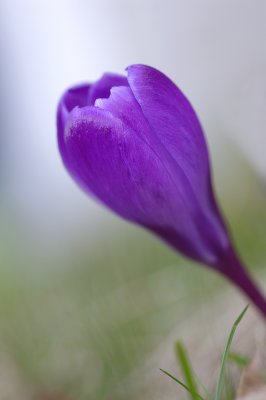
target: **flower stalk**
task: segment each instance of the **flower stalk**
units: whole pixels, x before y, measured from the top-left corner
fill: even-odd
[[[235,285],[246,295],[257,308],[263,316],[266,319],[266,300],[264,295],[258,286],[249,273],[247,269],[240,260],[239,256],[236,253],[231,247],[226,256],[222,258],[217,266],[219,272],[232,282]]]

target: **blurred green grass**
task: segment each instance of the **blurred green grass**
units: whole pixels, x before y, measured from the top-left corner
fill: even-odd
[[[146,358],[156,350],[177,323],[185,318],[196,306],[199,313],[216,293],[221,291],[228,283],[211,271],[186,260],[142,229],[118,222],[112,237],[104,238],[102,244],[92,252],[85,249],[72,255],[61,269],[50,264],[44,280],[44,274],[32,276],[19,266],[19,261],[11,267],[10,262],[14,263],[14,255],[10,256],[16,244],[10,244],[10,249],[1,248],[0,289],[0,346],[16,365],[24,382],[35,390],[58,390],[71,396],[75,399],[104,399],[129,400],[138,398],[138,382],[145,378],[137,376],[134,390],[125,391],[129,376],[143,366]],[[236,176],[244,176],[244,181],[239,180],[229,191],[231,196],[220,194],[238,249],[248,265],[257,270],[266,264],[266,211],[264,190],[248,165],[240,165],[241,174],[235,169]]]

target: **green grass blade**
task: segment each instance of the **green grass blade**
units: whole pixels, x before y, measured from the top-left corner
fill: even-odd
[[[196,400],[198,399],[197,388],[196,381],[195,383],[193,370],[190,364],[187,353],[185,348],[181,342],[177,342],[176,345],[176,354],[180,364],[180,366],[184,375],[186,384],[189,389],[189,390],[192,400]]]
[[[197,376],[194,371],[194,378],[196,382],[198,388],[199,387],[204,392],[204,396],[205,400],[210,400],[212,397],[211,393],[209,391],[206,387],[201,381],[198,376]]]
[[[222,358],[221,366],[215,393],[215,400],[221,400],[222,391],[224,382],[225,369],[230,347],[236,330],[238,325],[242,319],[247,310],[249,306],[250,305],[247,305],[238,317],[234,323],[232,327],[226,344]]]
[[[231,373],[227,363],[226,368],[224,384],[225,399],[228,400],[234,400],[235,398],[235,386],[234,386]]]
[[[180,385],[190,393],[191,393],[190,388],[177,378],[172,375],[168,372],[162,369],[160,369],[161,371],[176,382]],[[199,400],[204,400],[197,392],[196,395],[196,399]]]
[[[250,360],[249,357],[246,356],[238,353],[236,352],[230,352],[228,358],[228,360],[235,364],[239,367],[242,368],[247,366],[250,364]]]

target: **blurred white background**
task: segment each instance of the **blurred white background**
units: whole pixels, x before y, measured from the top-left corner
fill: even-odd
[[[85,232],[86,247],[104,233],[101,223],[105,221],[107,226],[116,219],[82,193],[71,180],[62,166],[56,143],[55,115],[58,99],[66,87],[81,81],[94,81],[105,71],[123,72],[124,68],[131,63],[146,63],[161,69],[175,81],[187,95],[196,109],[204,126],[210,145],[215,168],[219,164],[217,160],[222,159],[221,165],[225,166],[227,154],[219,146],[226,135],[232,143],[237,143],[260,174],[265,178],[266,164],[266,111],[266,2],[262,0],[167,0],[163,2],[158,0],[37,0],[0,0],[1,72],[1,140],[3,163],[2,196],[5,217],[12,218],[15,225],[24,226],[18,234],[44,249],[46,241],[50,250],[53,243],[56,250],[62,240],[72,241],[78,232]]]

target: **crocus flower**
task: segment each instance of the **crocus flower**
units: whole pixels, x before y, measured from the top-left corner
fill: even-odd
[[[224,274],[243,290],[266,315],[266,302],[236,256],[228,231],[217,205],[212,186],[208,152],[203,132],[197,116],[188,100],[172,81],[161,72],[151,67],[137,64],[127,68],[127,77],[108,73],[94,83],[76,86],[66,91],[59,104],[57,117],[59,149],[65,166],[75,180],[84,190],[124,218],[148,229],[186,256],[214,268]]]

